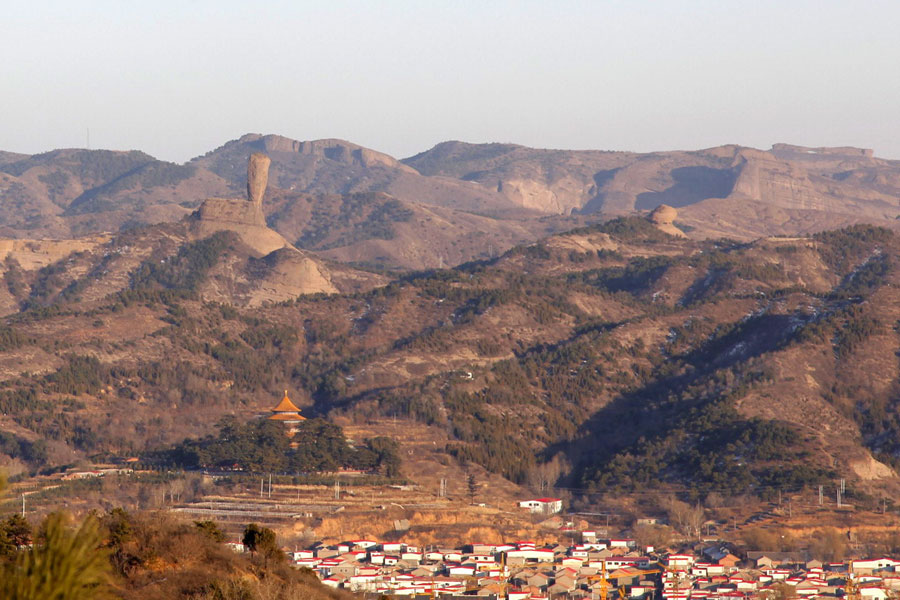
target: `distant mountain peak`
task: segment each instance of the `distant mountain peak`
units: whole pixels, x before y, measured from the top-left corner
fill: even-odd
[[[416,174],[415,170],[389,155],[342,139],[331,138],[302,141],[275,134],[248,133],[225,144],[221,149],[239,145],[248,146],[248,154],[253,151],[261,151],[267,153],[292,153],[310,156],[349,165],[354,165],[366,168],[381,166]]]

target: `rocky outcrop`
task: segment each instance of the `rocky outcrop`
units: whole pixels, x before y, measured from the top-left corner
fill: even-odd
[[[866,456],[859,460],[849,462],[850,469],[862,480],[872,480],[892,478],[896,478],[897,474],[887,465],[878,461],[870,456]]]
[[[663,204],[661,204],[649,214],[650,221],[657,225],[671,225],[677,216],[677,210],[670,206]]]
[[[192,214],[190,231],[195,238],[200,239],[221,231],[232,231],[238,234],[244,244],[254,251],[256,256],[261,257],[281,248],[292,247],[288,241],[278,233],[265,225],[264,215],[258,207],[244,200],[213,198],[205,201],[199,210]]]
[[[211,198],[206,200],[196,212],[191,215],[191,233],[199,239],[220,231],[232,231],[238,234],[243,242],[259,256],[263,256],[279,249],[292,246],[278,233],[267,226],[265,216],[262,210],[262,199],[266,190],[268,169],[271,161],[265,154],[255,153],[249,157],[247,173],[247,200],[228,198]]]
[[[498,184],[497,190],[515,204],[525,208],[552,214],[570,214],[583,206],[586,201],[587,193],[584,182],[572,177],[562,177],[550,183],[533,179],[509,179],[501,180]]]
[[[656,226],[657,228],[666,233],[678,237],[686,237],[685,233],[675,226],[674,222],[678,214],[676,209],[665,204],[661,204],[648,215],[648,220]]]
[[[248,225],[262,227],[266,227],[265,216],[260,207],[244,200],[223,198],[208,198],[201,206],[196,213],[197,217],[202,221],[214,221],[239,225]]]
[[[821,210],[826,208],[823,195],[818,193],[805,168],[799,164],[778,160],[772,154],[751,150],[743,150],[738,158],[739,172],[733,191],[734,195],[773,204],[790,209]]]
[[[261,207],[268,180],[268,172],[271,161],[265,154],[259,153],[253,153],[250,157],[248,162],[247,185],[247,190],[248,200],[255,206]]]

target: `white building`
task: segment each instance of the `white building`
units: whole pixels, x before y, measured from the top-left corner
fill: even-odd
[[[562,511],[562,500],[557,498],[539,498],[537,499],[525,500],[518,503],[520,508],[527,508],[531,513],[554,514]]]

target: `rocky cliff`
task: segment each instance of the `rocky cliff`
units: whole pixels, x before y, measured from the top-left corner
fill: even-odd
[[[263,154],[255,153],[248,159],[247,176],[247,199],[238,199],[216,198],[207,199],[191,217],[191,231],[198,238],[206,237],[218,231],[232,231],[239,235],[242,241],[260,257],[280,249],[291,246],[279,233],[267,227],[262,207],[262,202],[267,184],[270,159]]]

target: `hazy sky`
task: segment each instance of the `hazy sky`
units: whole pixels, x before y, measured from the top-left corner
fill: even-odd
[[[877,1],[567,1],[285,1],[42,1],[5,3],[0,34],[0,150],[34,153],[61,147],[85,147],[88,127],[92,148],[140,149],[160,158],[181,162],[248,132],[277,133],[296,139],[343,138],[402,158],[445,140],[514,142],[539,147],[638,150],[694,149],[728,143],[767,148],[774,142],[872,147],[880,157],[900,158],[900,1]]]

